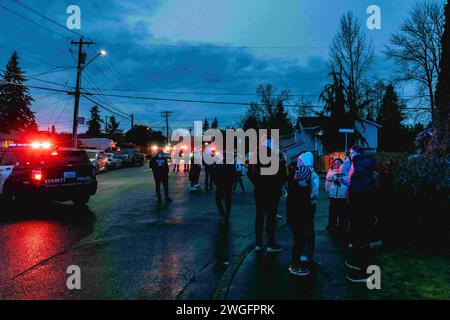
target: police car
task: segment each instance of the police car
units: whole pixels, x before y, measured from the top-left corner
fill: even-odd
[[[76,205],[84,205],[88,203],[90,196],[96,193],[97,187],[96,172],[84,150],[69,148],[60,148],[54,147],[48,142],[35,142],[31,144],[15,144],[6,149],[0,149],[0,194],[4,201],[11,201],[15,199],[32,198],[37,200],[60,201],[72,201]]]

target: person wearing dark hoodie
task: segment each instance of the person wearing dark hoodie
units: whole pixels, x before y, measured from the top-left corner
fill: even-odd
[[[213,180],[216,186],[216,194],[215,199],[217,207],[221,216],[220,224],[228,224],[229,222],[231,212],[232,198],[233,185],[235,181],[237,175],[234,164],[226,164],[226,154],[222,160],[220,156],[217,156],[217,161],[214,167],[213,172]],[[225,199],[225,207],[222,205]]]
[[[367,270],[370,258],[369,253],[370,235],[375,214],[376,202],[376,180],[374,174],[376,166],[376,162],[374,158],[362,153],[352,155],[353,169],[350,176],[348,194],[350,214],[352,253],[351,259],[346,261],[346,265],[350,268],[351,272],[347,275],[347,279],[353,282],[367,282],[368,277]]]
[[[311,170],[306,167],[302,162],[294,162],[289,166],[288,179],[288,193],[286,203],[286,208],[287,222],[291,229],[293,238],[293,243],[291,259],[289,266],[289,272],[294,275],[299,276],[306,276],[310,274],[310,266],[308,262],[312,260],[307,257],[307,244],[312,242],[310,238],[313,234],[313,228],[314,220],[313,208],[311,202]]]
[[[154,176],[156,193],[158,202],[161,202],[161,193],[160,188],[162,183],[163,184],[165,196],[165,202],[171,202],[172,200],[169,196],[168,183],[168,179],[169,169],[168,162],[164,155],[163,151],[160,150],[150,161],[149,166],[152,170]]]
[[[261,174],[261,167],[270,167],[270,164],[264,166],[258,159],[255,164],[249,164],[249,167],[247,175],[254,187],[254,194],[256,205],[255,231],[256,241],[255,252],[261,252],[263,248],[263,239],[264,223],[266,226],[268,241],[267,253],[277,253],[283,250],[275,241],[276,225],[276,218],[278,206],[282,192],[282,189],[287,179],[285,160],[280,156],[278,159],[279,165],[277,173],[273,175],[265,175]],[[272,151],[270,144],[264,146],[260,146],[260,148],[267,148],[267,150],[263,150],[269,157]]]

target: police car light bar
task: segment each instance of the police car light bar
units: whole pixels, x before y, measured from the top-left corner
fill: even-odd
[[[44,142],[33,142],[30,144],[22,143],[10,144],[9,147],[30,147],[34,149],[49,149],[53,146],[52,145],[50,142],[46,141]]]

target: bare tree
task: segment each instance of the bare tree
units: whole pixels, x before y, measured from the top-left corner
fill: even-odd
[[[386,55],[390,58],[394,60],[399,67],[397,74],[400,75],[397,80],[407,82],[412,81],[418,84],[418,93],[426,91],[426,95],[429,101],[431,115],[433,116],[436,108],[435,97],[435,87],[440,71],[439,63],[441,55],[441,45],[440,41],[444,30],[444,17],[442,5],[436,0],[416,2],[403,23],[400,31],[391,36],[390,45],[386,49]]]
[[[365,74],[373,61],[373,47],[371,43],[366,40],[366,36],[353,12],[350,11],[343,15],[340,21],[339,28],[331,43],[330,52],[331,63],[335,70],[341,70],[343,79],[350,113],[356,116],[359,112],[362,106],[361,101],[361,85],[364,79]]]

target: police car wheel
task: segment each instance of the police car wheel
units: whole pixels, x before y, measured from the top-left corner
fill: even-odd
[[[5,185],[4,190],[2,196],[2,201],[7,202],[5,203],[10,203],[14,201],[16,199],[15,195],[11,192],[10,187],[7,185]]]

